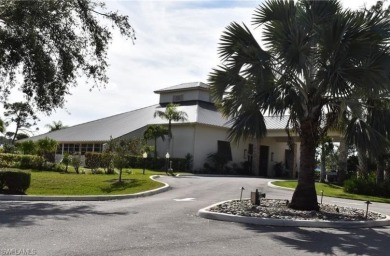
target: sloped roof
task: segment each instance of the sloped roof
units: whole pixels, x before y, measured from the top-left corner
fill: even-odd
[[[169,122],[158,117],[154,118],[154,114],[157,109],[163,111],[166,109],[158,104],[135,110],[104,118],[55,131],[32,137],[28,140],[37,140],[48,137],[61,142],[95,142],[108,141],[110,137],[117,138],[144,127],[151,124],[166,124]],[[210,104],[202,103],[201,104],[187,105],[188,106],[182,105],[177,107],[178,110],[186,112],[188,116],[188,120],[185,122],[173,122],[173,124],[178,123],[195,123],[220,127],[224,127],[229,128],[230,126],[225,118],[219,113],[215,107]],[[287,118],[271,117],[265,117],[268,130],[284,129],[287,122]]]
[[[284,129],[286,128],[289,117],[290,116],[285,116],[281,117],[277,116],[266,116],[265,119],[265,123],[268,130],[277,130]]]
[[[170,92],[187,90],[198,89],[204,89],[208,90],[209,89],[209,85],[201,82],[193,82],[189,83],[184,83],[177,85],[172,86],[154,91],[156,93]]]

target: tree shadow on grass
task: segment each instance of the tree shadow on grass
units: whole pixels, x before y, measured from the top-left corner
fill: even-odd
[[[247,229],[262,233],[270,233],[272,239],[297,252],[301,251],[305,253],[313,254],[338,255],[388,255],[390,248],[390,228],[383,227],[381,228],[353,228],[349,229],[311,228],[287,227],[270,227],[250,225],[245,225]]]
[[[107,187],[104,187],[100,188],[102,192],[107,193],[117,192],[125,190],[131,188],[137,187],[142,185],[142,183],[140,180],[136,179],[122,179],[122,182],[118,182],[117,178],[112,180],[105,181],[111,184]]]
[[[36,225],[39,221],[47,219],[60,220],[69,220],[75,218],[85,217],[89,215],[110,216],[133,214],[131,212],[125,211],[109,212],[97,210],[93,204],[89,205],[84,202],[82,203],[76,202],[68,203],[60,203],[62,204],[46,202],[48,203],[26,202],[8,202],[0,202],[0,227],[20,227],[32,225]]]

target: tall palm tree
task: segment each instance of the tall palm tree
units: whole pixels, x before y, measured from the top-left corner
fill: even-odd
[[[149,140],[153,139],[154,141],[154,157],[156,160],[157,156],[157,139],[160,138],[164,141],[165,141],[165,135],[168,135],[168,129],[162,126],[158,125],[149,125],[145,131],[143,135],[145,140]]]
[[[68,127],[64,125],[63,124],[61,121],[54,121],[50,124],[45,125],[45,127],[49,128],[50,132],[59,130]]]
[[[165,120],[168,120],[168,149],[169,151],[172,137],[172,121],[178,122],[181,121],[186,121],[188,116],[186,112],[182,111],[180,111],[176,108],[180,105],[176,104],[170,103],[166,105],[165,111],[157,110],[155,111],[154,116],[155,117],[159,117]]]
[[[333,127],[343,115],[349,117],[346,132],[351,134],[360,131],[360,135],[347,137],[358,146],[364,146],[374,152],[378,152],[380,141],[385,138],[377,132],[363,119],[359,118],[355,112],[367,108],[366,101],[360,99],[362,94],[380,101],[389,96],[390,88],[390,52],[388,48],[390,23],[389,16],[371,15],[367,12],[354,12],[342,9],[339,1],[294,1],[268,0],[256,9],[253,20],[254,25],[263,29],[262,38],[265,48],[260,45],[247,27],[234,22],[229,25],[221,37],[219,53],[222,64],[210,73],[209,80],[213,97],[223,114],[231,120],[232,126],[230,133],[233,139],[239,139],[243,137],[253,137],[258,139],[266,133],[263,115],[268,114],[278,116],[288,115],[289,119],[286,129],[296,132],[301,144],[300,149],[301,156],[298,183],[289,206],[294,209],[307,210],[319,210],[314,183],[315,151],[320,139],[325,136],[329,128]]]

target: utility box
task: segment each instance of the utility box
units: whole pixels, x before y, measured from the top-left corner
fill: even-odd
[[[260,205],[261,199],[261,198],[265,198],[267,194],[259,192],[257,188],[255,192],[251,192],[251,201],[252,205]]]

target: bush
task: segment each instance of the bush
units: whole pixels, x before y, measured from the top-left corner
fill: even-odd
[[[42,158],[38,156],[34,155],[21,155],[20,158],[19,163],[19,167],[22,169],[39,169],[42,165]]]
[[[4,184],[4,177],[3,172],[0,172],[0,191],[3,190]]]
[[[85,162],[86,168],[87,168],[91,169],[94,174],[95,170],[101,166],[101,153],[90,152],[86,152],[85,157]]]
[[[383,182],[379,184],[376,183],[375,175],[371,175],[367,178],[369,179],[357,178],[355,177],[345,181],[344,184],[344,191],[350,193],[366,195],[373,196],[386,197],[390,197],[390,183],[388,182]]]
[[[0,177],[1,181],[0,182],[3,188],[6,187],[8,188],[8,192],[13,193],[25,193],[25,191],[29,188],[31,181],[31,173],[27,172],[19,171],[2,171]]]
[[[74,154],[76,155],[73,155],[71,159],[71,163],[75,170],[78,175],[79,173],[79,169],[81,165],[81,161],[82,163],[80,155]]]

